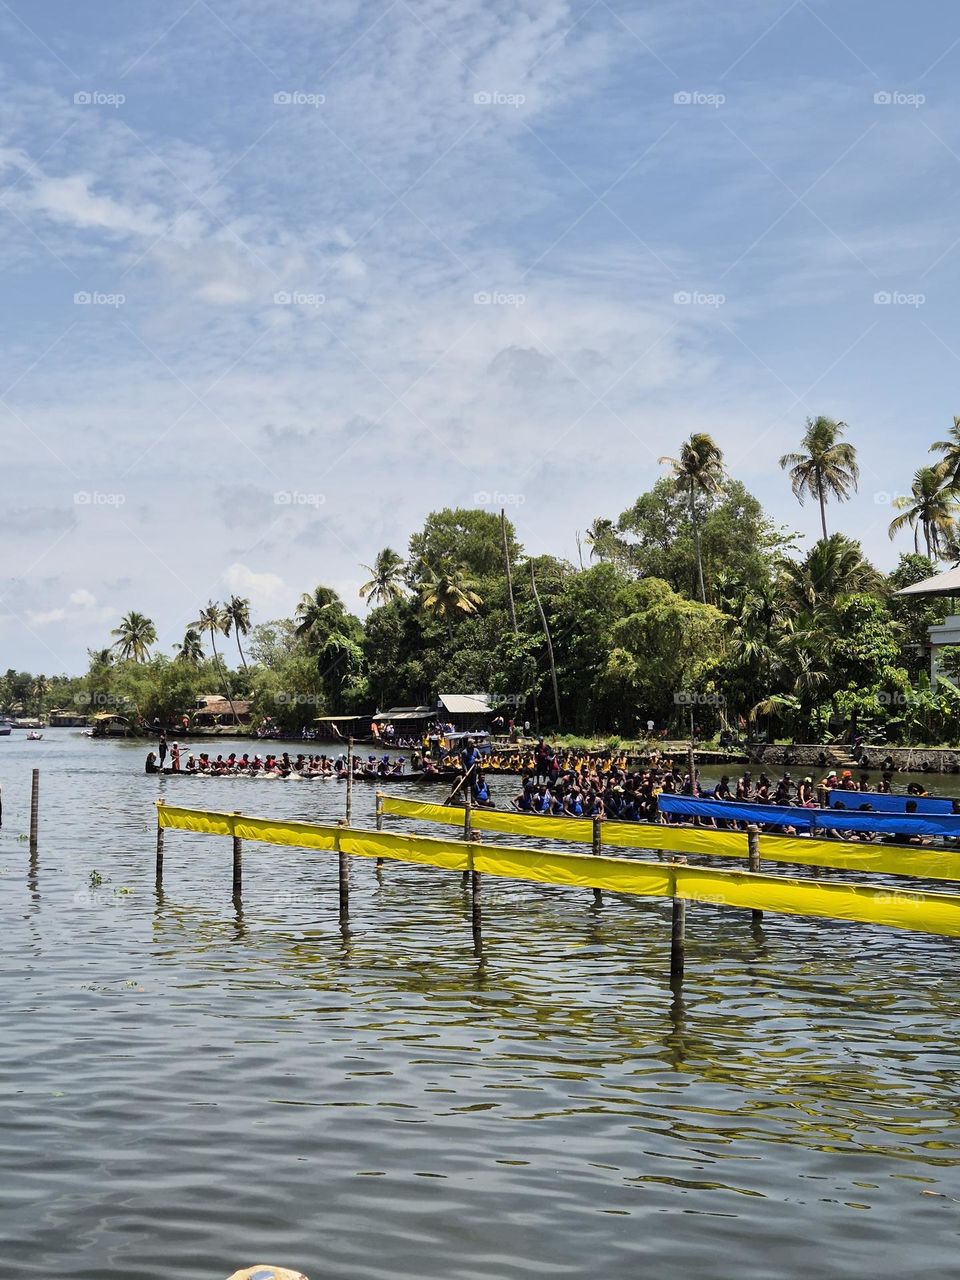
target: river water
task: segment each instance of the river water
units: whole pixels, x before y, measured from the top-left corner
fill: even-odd
[[[708,1278],[956,1276],[960,1235],[960,1031],[956,941],[768,914],[755,932],[748,914],[699,905],[688,910],[687,980],[679,996],[668,985],[669,907],[610,894],[600,909],[585,892],[486,880],[483,957],[473,955],[469,903],[457,875],[422,867],[353,865],[349,930],[339,924],[336,864],[329,854],[245,845],[242,912],[231,902],[230,841],[168,831],[163,896],[154,893],[155,799],[321,821],[342,813],[342,784],[154,778],[142,774],[145,745],[91,741],[70,730],[46,730],[43,742],[1,738],[0,914],[4,1032],[0,1046],[0,1252],[3,1276],[80,1280],[217,1280],[260,1259],[302,1269],[313,1280],[516,1280],[542,1276]],[[31,765],[41,768],[41,853],[32,866],[26,842]],[[374,787],[355,787],[355,822],[372,824]],[[390,789],[424,796],[412,783]]]

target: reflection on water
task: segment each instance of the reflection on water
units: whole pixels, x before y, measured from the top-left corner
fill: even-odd
[[[335,784],[159,780],[141,775],[143,749],[50,730],[41,744],[0,739],[4,810],[0,854],[5,1030],[0,1058],[2,1223],[9,1273],[104,1280],[215,1279],[259,1257],[275,1257],[314,1276],[392,1280],[538,1276],[898,1276],[908,1265],[934,1277],[952,1275],[960,1225],[960,1070],[955,941],[766,915],[758,928],[748,912],[688,907],[686,983],[670,990],[668,904],[584,892],[482,879],[482,938],[475,937],[472,894],[456,872],[359,860],[350,867],[350,920],[341,917],[335,856],[245,843],[243,899],[232,900],[230,841],[167,831],[163,891],[155,888],[152,798],[326,821],[342,812],[343,788]],[[43,769],[40,854],[32,867],[25,842],[31,763]],[[372,824],[374,787],[355,789],[356,822]]]

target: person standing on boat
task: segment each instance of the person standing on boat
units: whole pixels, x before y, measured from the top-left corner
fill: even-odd
[[[181,772],[181,753],[178,742],[173,742],[171,749],[172,772],[177,773]]]
[[[481,755],[478,749],[474,745],[471,738],[467,737],[464,741],[460,757],[461,766],[465,777],[469,775],[470,769],[477,770],[481,762]]]
[[[165,733],[161,731],[159,736],[158,751],[160,771],[164,770],[164,764],[168,749]]]

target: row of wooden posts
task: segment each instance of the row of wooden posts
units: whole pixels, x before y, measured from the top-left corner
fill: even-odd
[[[670,977],[673,982],[682,981],[684,974],[686,919],[687,900],[675,896],[672,900]],[[462,872],[462,884],[471,890],[472,926],[475,947],[478,951],[482,944],[482,917],[481,874],[474,870]],[[338,849],[338,876],[339,912],[342,925],[349,921],[349,856]],[[348,740],[345,815],[341,822],[344,827],[350,827],[352,820],[353,782],[353,738]],[[473,809],[471,787],[463,786],[464,813],[462,830],[464,841],[480,841],[481,834],[473,829]],[[233,898],[238,901],[242,893],[242,839],[233,835]],[[748,864],[750,872],[760,872],[759,831],[748,829]],[[156,880],[158,888],[162,885],[163,869],[164,828],[157,823]],[[602,818],[593,818],[592,853],[600,857],[602,850]],[[383,792],[376,792],[376,830],[383,830]],[[754,909],[751,913],[753,925],[762,923],[762,911]],[[602,905],[602,891],[597,887],[593,891],[595,904]],[[34,809],[37,795],[38,773],[34,770]],[[450,801],[467,780],[468,774],[450,796]],[[675,854],[675,862],[686,864],[687,858]],[[382,873],[383,858],[377,858],[378,875]],[[33,815],[30,840],[34,840]],[[234,816],[243,816],[237,811]]]

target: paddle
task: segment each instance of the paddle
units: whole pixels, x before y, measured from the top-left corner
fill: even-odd
[[[477,767],[476,761],[466,772],[462,778],[458,782],[444,803],[445,805],[449,805],[460,789]]]

